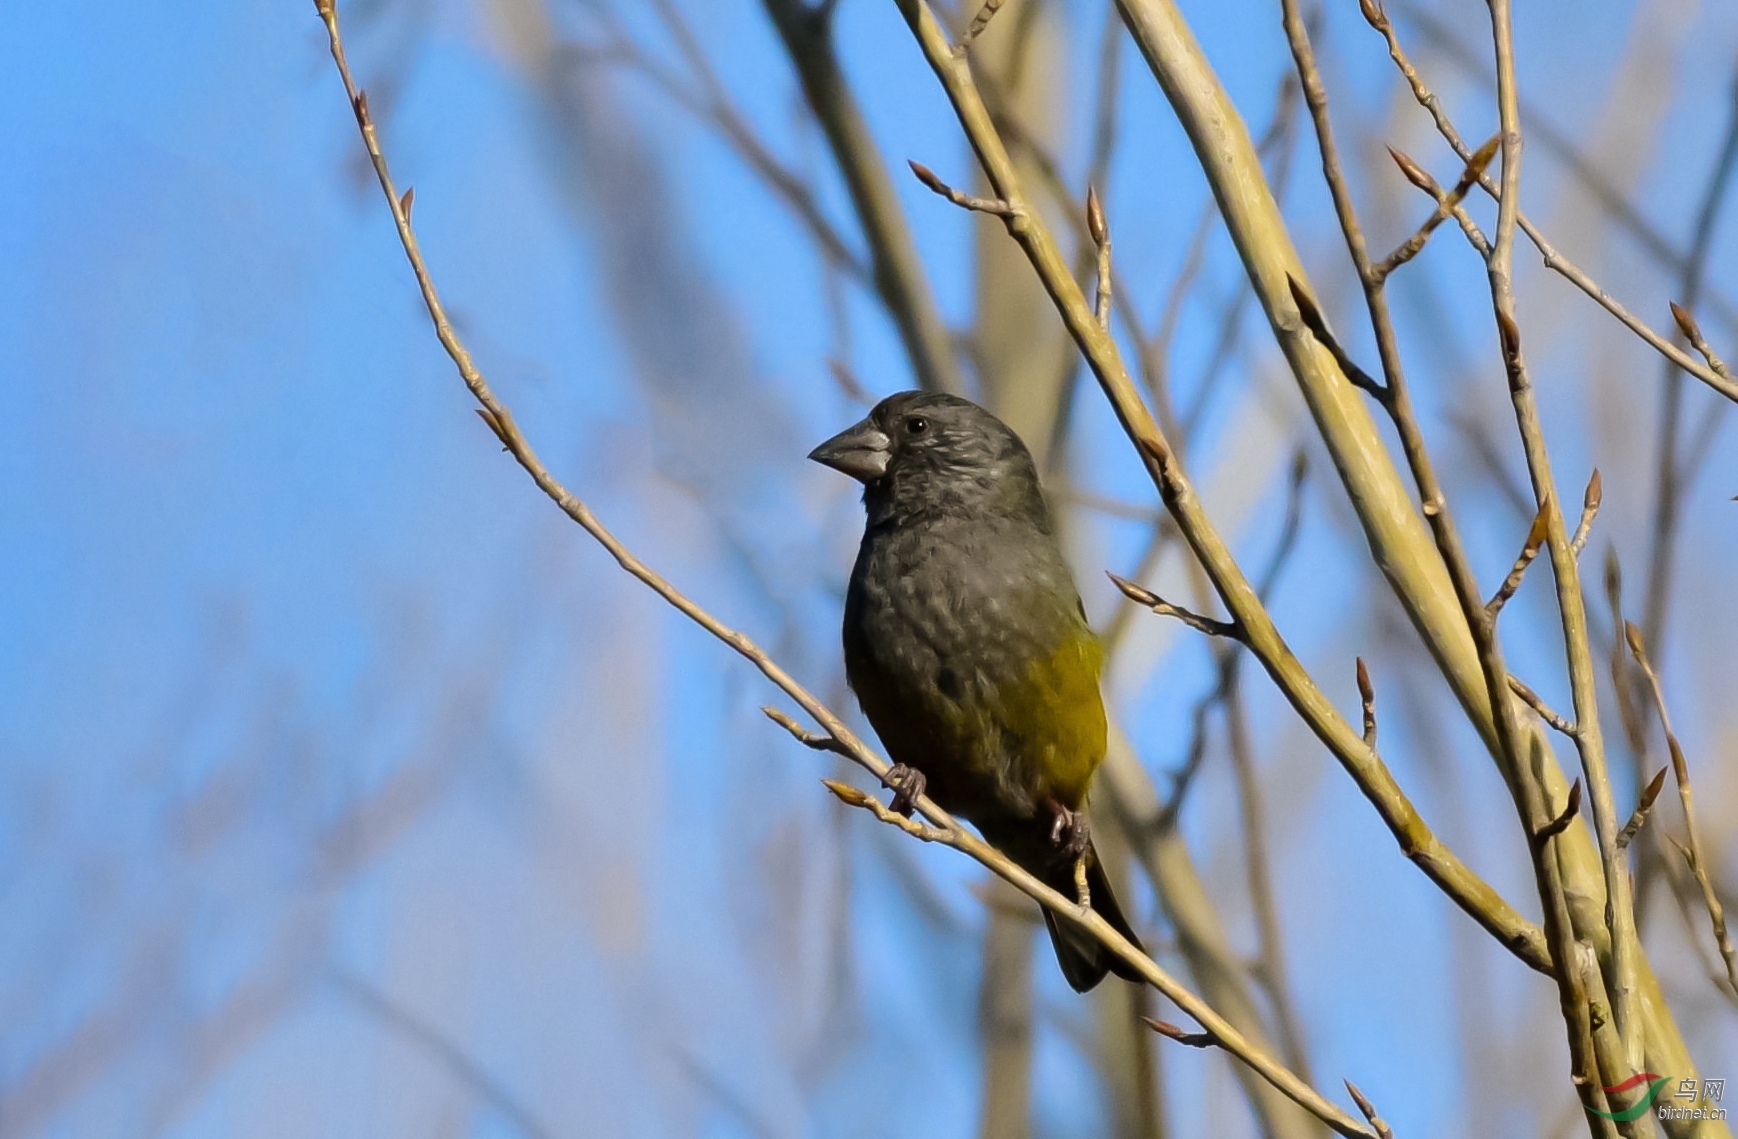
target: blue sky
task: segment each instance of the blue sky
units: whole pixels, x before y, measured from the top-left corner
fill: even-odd
[[[0,390],[0,907],[0,1133],[8,1135],[959,1135],[976,1126],[978,930],[973,868],[834,808],[815,779],[837,773],[766,725],[755,709],[776,696],[755,673],[628,580],[498,452],[428,328],[307,2],[193,0],[173,6],[13,5],[13,59],[0,73]],[[860,521],[850,490],[802,455],[860,412],[831,383],[824,275],[799,230],[719,140],[629,77],[594,84],[580,123],[553,116],[482,5],[430,0],[340,6],[435,275],[477,359],[551,466],[641,555],[845,709],[835,638],[839,592]],[[1405,1136],[1472,1134],[1536,1135],[1532,1057],[1562,1044],[1544,984],[1495,951],[1399,856],[1366,805],[1251,669],[1254,724],[1270,793],[1291,971],[1320,1084],[1357,1079]],[[1683,240],[1724,120],[1738,24],[1723,8],[1661,2],[1522,5],[1523,77],[1541,115],[1596,150],[1671,239]],[[1353,654],[1379,658],[1390,763],[1433,822],[1528,913],[1530,889],[1502,787],[1463,727],[1403,713],[1409,694],[1444,715],[1429,673],[1392,648],[1394,619],[1319,453],[1300,549],[1274,601],[1284,630],[1349,710]],[[1638,580],[1646,545],[1658,363],[1528,257],[1518,258],[1560,479],[1575,492],[1593,462],[1607,471],[1607,533]],[[1691,754],[1708,768],[1709,831],[1726,836],[1738,727],[1729,705],[1738,470],[1728,432],[1690,493],[1668,671]],[[1458,458],[1457,415],[1484,414],[1514,451],[1478,268],[1445,230],[1395,297],[1430,433]],[[1205,191],[1173,118],[1132,52],[1124,53],[1120,155],[1105,199],[1141,312],[1157,313]],[[1277,533],[1286,459],[1306,423],[1254,321],[1227,393],[1212,402],[1196,463],[1248,565],[1261,565]],[[1327,13],[1328,76],[1373,228],[1397,240],[1421,213],[1379,153],[1390,140],[1453,177],[1352,4]],[[840,37],[883,149],[965,182],[969,156],[891,3],[845,0]],[[843,220],[846,200],[815,139],[795,127],[789,70],[754,3],[686,4],[740,105]],[[1597,218],[1535,143],[1525,203],[1658,327],[1671,281]],[[1102,1095],[1077,1043],[1089,1013],[1040,959],[1039,1133],[1101,1134]],[[1208,677],[1202,646],[1166,631],[1119,709],[1151,770],[1182,762],[1186,714]],[[1185,4],[1226,84],[1259,129],[1285,59],[1269,4]],[[1218,760],[1183,823],[1235,936],[1247,943],[1232,782]],[[901,178],[901,195],[950,320],[971,320],[971,230],[951,208]],[[1222,1060],[1165,1051],[1177,1134],[1238,1134],[1246,1115]],[[1357,328],[1340,248],[1306,144],[1285,205],[1339,325]],[[1738,1053],[1664,905],[1655,919],[1689,1036],[1713,1076]],[[1095,390],[1082,388],[1078,482],[1133,502],[1152,498]],[[1239,270],[1220,236],[1175,351],[1185,401]],[[1499,578],[1523,529],[1486,480],[1455,482],[1480,573]],[[896,340],[869,297],[851,297],[851,364],[878,395],[910,384]],[[1131,523],[1084,523],[1078,576],[1095,617],[1116,604],[1098,570],[1127,565],[1143,538]],[[1563,704],[1544,589],[1513,610],[1512,658]],[[1089,88],[1101,8],[1065,3],[1072,90]],[[1470,137],[1489,129],[1489,102],[1423,48]],[[1733,225],[1718,236],[1709,280],[1732,291]],[[1476,36],[1483,6],[1457,5],[1455,23]],[[638,264],[659,286],[623,292]]]

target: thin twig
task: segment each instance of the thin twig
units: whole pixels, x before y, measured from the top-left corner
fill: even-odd
[[[1534,141],[1564,164],[1602,211],[1635,241],[1642,251],[1666,268],[1682,276],[1692,256],[1678,249],[1656,224],[1637,208],[1598,163],[1579,148],[1573,136],[1554,126],[1544,109],[1529,105],[1523,94],[1519,108]],[[1487,87],[1495,80],[1486,58],[1467,44],[1455,30],[1417,0],[1395,0],[1405,19],[1417,27],[1427,43],[1481,86]],[[1727,297],[1711,295],[1719,319],[1730,329],[1738,329],[1738,317]]]
[[[843,782],[823,778],[822,783],[841,801],[848,805],[868,810],[880,821],[896,827],[921,841],[954,845],[949,842],[950,831],[930,826],[918,820],[891,809],[874,796]]]
[[[831,357],[826,361],[829,372],[847,399],[856,404],[866,407],[874,406],[876,400],[863,385],[849,365],[835,357]]]
[[[963,57],[969,50],[973,42],[981,34],[1003,5],[1006,0],[984,0],[971,21],[962,33],[954,49],[955,53]]]
[[[1278,904],[1272,879],[1263,785],[1256,767],[1249,716],[1243,699],[1242,664],[1246,658],[1241,645],[1217,640],[1214,644],[1220,675],[1219,690],[1226,729],[1227,750],[1237,787],[1248,891],[1257,931],[1257,953],[1252,972],[1268,993],[1274,1017],[1288,1060],[1306,1079],[1310,1077],[1305,1046],[1289,984]],[[1308,465],[1306,452],[1300,447],[1291,466],[1285,515],[1276,544],[1259,579],[1258,596],[1267,604],[1295,550],[1302,526]]]
[[[1682,501],[1707,456],[1713,429],[1722,421],[1718,410],[1708,410],[1700,438],[1687,457],[1680,459],[1680,429],[1685,397],[1682,373],[1667,363],[1662,376],[1661,409],[1657,431],[1657,471],[1653,528],[1643,609],[1643,630],[1656,653],[1663,652],[1682,514]],[[1706,268],[1731,179],[1738,164],[1738,78],[1731,80],[1728,120],[1723,141],[1706,185],[1677,287],[1682,304],[1672,303],[1670,308],[1681,335],[1704,357],[1709,367],[1726,380],[1735,378],[1709,345],[1691,311],[1702,301],[1706,280]]]
[[[1645,787],[1634,811],[1617,837],[1617,843],[1620,848],[1627,847],[1643,826],[1663,787],[1664,781],[1669,769],[1662,767]]]
[[[1190,744],[1185,762],[1173,777],[1173,791],[1157,818],[1156,827],[1174,827],[1188,791],[1205,758],[1209,717],[1216,707],[1223,708],[1232,724],[1230,749],[1246,811],[1252,810],[1251,820],[1261,813],[1255,803],[1260,791],[1247,758],[1248,747],[1240,747],[1232,705],[1237,702],[1242,658],[1236,642],[1228,639],[1213,642],[1216,676],[1213,686],[1196,701],[1191,714]],[[1295,458],[1288,483],[1287,508],[1280,535],[1257,588],[1258,597],[1265,603],[1296,546],[1301,527],[1304,482],[1307,474],[1307,457],[1301,449]],[[1266,863],[1265,855],[1254,849],[1248,858],[1253,874]],[[1245,826],[1245,839],[1258,846],[1260,840],[1251,838],[1256,832]],[[1269,892],[1264,885],[1252,886],[1252,896]],[[1142,590],[1141,597],[1152,595]]]
[[[362,1009],[419,1046],[498,1113],[527,1139],[547,1139],[554,1134],[499,1080],[489,1073],[478,1060],[440,1029],[359,976],[343,971],[334,971],[331,976],[333,983]]]
[[[1354,1101],[1381,1139],[1393,1139],[1393,1133],[1385,1121],[1378,1115],[1374,1106],[1350,1079],[1343,1081]]]
[[[1589,1081],[1578,1089],[1589,1104],[1601,1072],[1619,1081],[1642,1069],[1646,1050],[1641,977],[1645,956],[1636,931],[1628,864],[1615,842],[1618,825],[1607,767],[1584,599],[1578,568],[1560,507],[1543,430],[1522,347],[1512,275],[1513,246],[1518,225],[1522,145],[1510,0],[1488,0],[1495,51],[1502,163],[1498,218],[1486,270],[1511,399],[1528,466],[1535,501],[1548,517],[1547,542],[1554,578],[1575,715],[1573,738],[1585,777],[1607,896],[1605,919],[1611,954],[1608,984],[1621,1056],[1610,1056],[1586,1003],[1593,998],[1565,968],[1561,996],[1576,1075]]]
[[[1599,470],[1595,467],[1585,490],[1582,514],[1569,544],[1571,553],[1578,559],[1585,547],[1602,502],[1602,478]]]
[[[948,185],[926,166],[914,160],[909,160],[909,166],[917,178],[934,193],[965,209],[1010,219],[1017,217],[1020,213],[1014,205],[1004,200],[979,197],[966,194]]]
[[[1138,374],[1152,402],[1160,428],[1176,439],[1179,456],[1187,457],[1205,419],[1205,412],[1234,350],[1245,311],[1253,292],[1247,279],[1240,281],[1230,300],[1221,307],[1213,351],[1204,364],[1190,404],[1172,432],[1166,419],[1177,420],[1172,410],[1169,359],[1184,307],[1204,267],[1207,243],[1219,214],[1215,200],[1210,193],[1203,202],[1180,268],[1167,293],[1163,308],[1151,336],[1139,336],[1139,321],[1124,319],[1134,333]],[[1294,153],[1296,81],[1290,74],[1283,76],[1270,121],[1256,147],[1259,159],[1272,162],[1274,186],[1281,193],[1288,182]],[[1149,581],[1164,553],[1182,533],[1166,515],[1153,529],[1131,579]],[[1136,610],[1119,605],[1102,634],[1107,660],[1113,660]],[[1122,24],[1113,20],[1110,26],[1120,33]],[[1127,294],[1118,292],[1119,303]]]
[[[823,255],[864,284],[873,283],[870,268],[849,246],[825,215],[812,188],[774,154],[735,105],[679,9],[669,0],[655,0],[657,11],[701,88],[695,92],[651,54],[632,40],[614,19],[610,21],[616,42],[591,56],[605,62],[618,62],[634,69],[670,100],[716,130],[807,227]]]
[[[1542,508],[1537,513],[1525,539],[1522,548],[1505,580],[1486,605],[1486,611],[1493,622],[1520,586],[1526,571],[1545,543],[1549,512]]]
[[[814,750],[828,751],[849,757],[850,753],[840,741],[828,734],[813,732],[803,727],[799,722],[779,708],[770,705],[761,707],[763,714],[788,732],[802,744]]]
[[[1579,813],[1582,799],[1582,784],[1578,777],[1571,786],[1565,807],[1545,825],[1534,832],[1533,838],[1536,843],[1542,844],[1548,839],[1562,833]]]
[[[1680,846],[1686,862],[1701,889],[1719,949],[1726,966],[1727,980],[1734,994],[1738,996],[1738,956],[1728,932],[1723,908],[1706,869],[1706,860],[1693,808],[1693,794],[1686,758],[1672,727],[1662,684],[1649,658],[1641,629],[1631,621],[1625,624],[1625,637],[1633,657],[1646,678],[1666,741],[1685,819],[1687,845]]]
[[[1193,1048],[1223,1047],[1222,1042],[1210,1032],[1188,1033],[1177,1025],[1150,1017],[1143,1016],[1142,1020],[1157,1033],[1182,1045]]]
[[[1365,663],[1362,657],[1357,657],[1356,662],[1356,678],[1361,701],[1363,716],[1364,739],[1367,745],[1374,749],[1377,743],[1377,721],[1375,711],[1375,691]]]
[[[1670,308],[1675,321],[1683,335],[1706,361],[1711,369],[1724,379],[1731,380],[1738,380],[1720,357],[1716,355],[1703,334],[1699,325],[1689,311],[1675,302],[1670,302]]]
[[[1438,211],[1454,217],[1469,241],[1483,258],[1489,259],[1490,242],[1459,200],[1444,190],[1431,175],[1404,153],[1390,146],[1388,152],[1402,172],[1413,185],[1431,195],[1437,203]],[[1479,157],[1485,152],[1482,147],[1467,163],[1468,170],[1479,164]],[[1500,140],[1494,137],[1485,147],[1491,147]],[[1488,160],[1478,168],[1481,174]]]
[[[1089,233],[1096,250],[1097,290],[1095,313],[1101,327],[1107,331],[1110,327],[1113,293],[1111,266],[1112,262],[1112,246],[1102,206],[1095,188],[1089,184],[1087,198],[1086,214]]]
[[[1545,239],[1541,231],[1516,209],[1515,222],[1542,255],[1546,267],[1560,274],[1662,355],[1730,399],[1738,402],[1738,384],[1721,377],[1703,362],[1696,361],[1641,321]],[[1430,114],[1439,132],[1465,163],[1473,155],[1448,117],[1438,97],[1429,88],[1407,56],[1390,21],[1376,0],[1359,0],[1366,21],[1386,39],[1390,55],[1421,106]],[[1501,203],[1501,190],[1488,174],[1478,184]]]
[[[1209,716],[1215,705],[1223,702],[1225,681],[1222,674],[1221,682],[1196,702],[1190,716],[1190,741],[1184,762],[1171,776],[1171,793],[1154,819],[1152,829],[1156,831],[1167,831],[1175,827],[1189,790],[1206,757]]]
[[[1460,205],[1496,154],[1500,137],[1494,136],[1473,155],[1453,190],[1444,195],[1434,180],[1405,155],[1390,146],[1389,153],[1414,185],[1432,194],[1437,200],[1437,208],[1415,232],[1386,258],[1372,267],[1372,273],[1377,280],[1384,280],[1396,269],[1417,256],[1437,227],[1451,216],[1462,219],[1463,229],[1472,224]]]
[[[1323,169],[1351,261],[1361,283],[1383,373],[1382,403],[1395,427],[1421,500],[1421,508],[1471,640],[1492,716],[1495,752],[1512,787],[1523,826],[1532,835],[1546,820],[1546,783],[1535,760],[1544,742],[1525,727],[1507,691],[1508,673],[1503,651],[1413,409],[1384,284],[1376,274],[1338,154],[1328,113],[1326,92],[1296,0],[1281,0],[1284,28],[1312,117]],[[1566,965],[1576,939],[1562,869],[1551,843],[1540,841],[1531,847],[1535,882],[1544,909],[1546,937],[1558,966],[1554,973],[1575,1070],[1591,1082],[1599,1078],[1594,1027],[1586,998]],[[1512,125],[1505,119],[1504,141],[1512,141]],[[1299,305],[1306,326],[1311,324],[1307,306]],[[1293,299],[1304,291],[1291,279]],[[1512,155],[1506,155],[1505,174],[1512,165]],[[1311,327],[1320,340],[1323,329]]]
[[[1190,627],[1209,636],[1224,637],[1239,641],[1246,641],[1246,637],[1239,625],[1233,622],[1226,622],[1207,617],[1165,601],[1150,591],[1114,573],[1106,573],[1121,592],[1130,599],[1151,609],[1154,613],[1175,618]]]
[[[1508,683],[1511,690],[1550,726],[1562,734],[1573,739],[1578,735],[1577,727],[1560,714],[1555,712],[1532,688],[1510,673]]]

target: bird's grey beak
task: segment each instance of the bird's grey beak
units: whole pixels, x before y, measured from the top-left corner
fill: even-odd
[[[866,483],[885,476],[891,457],[891,439],[874,426],[871,420],[866,418],[815,448],[808,457],[812,460],[841,472]]]

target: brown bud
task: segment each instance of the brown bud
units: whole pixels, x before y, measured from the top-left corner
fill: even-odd
[[[505,448],[509,446],[508,440],[500,422],[493,412],[487,408],[479,407],[475,411]]]
[[[1549,497],[1545,504],[1541,505],[1530,527],[1523,546],[1523,556],[1530,559],[1536,555],[1545,542],[1548,525]]]
[[[1669,768],[1663,766],[1645,787],[1638,804],[1637,810],[1644,813],[1651,808],[1661,791]]]
[[[1689,341],[1696,342],[1702,339],[1698,323],[1688,311],[1675,302],[1670,302],[1670,309],[1676,323],[1683,334]]]
[[[1521,340],[1518,325],[1507,313],[1498,311],[1496,315],[1505,363],[1512,370],[1519,363],[1521,350]]]
[[[822,779],[823,784],[840,800],[848,805],[856,807],[864,807],[873,801],[870,795],[846,783],[828,779]]]
[[[1094,243],[1102,247],[1108,240],[1108,230],[1101,203],[1095,188],[1089,185],[1087,194],[1086,213],[1089,232]]]
[[[1392,147],[1387,147],[1390,155],[1408,181],[1419,189],[1433,193],[1436,188],[1435,180],[1404,153]]]
[[[1455,198],[1463,198],[1484,175],[1484,170],[1496,156],[1496,151],[1502,150],[1503,134],[1492,134],[1467,162],[1467,167],[1460,175],[1460,183],[1455,186]]]
[[[1645,657],[1645,646],[1642,633],[1638,626],[1632,621],[1625,621],[1625,640],[1631,651],[1637,658]]]
[[[908,160],[908,164],[916,177],[927,187],[938,194],[947,195],[950,189],[930,168],[914,160]]]

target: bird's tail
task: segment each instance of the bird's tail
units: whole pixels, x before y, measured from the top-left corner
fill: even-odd
[[[1142,983],[1144,977],[1079,923],[1044,906],[1041,911],[1063,974],[1076,992],[1090,991],[1111,972],[1128,980]],[[1076,897],[1073,860],[1055,849],[1046,831],[1037,843],[1028,835],[992,835],[990,827],[984,837],[1056,891],[1071,900]],[[1095,849],[1089,846],[1087,854],[1087,884],[1093,910],[1133,945],[1144,952],[1143,945],[1120,908]]]
[[[1111,971],[1130,981],[1143,982],[1143,976],[1078,923],[1044,906],[1043,914],[1061,969],[1074,991],[1085,992],[1093,988]],[[1122,912],[1095,850],[1089,848],[1086,878],[1093,910],[1138,949],[1145,949]],[[1043,874],[1044,881],[1066,897],[1074,897],[1076,893],[1072,863],[1065,863],[1059,870]]]

